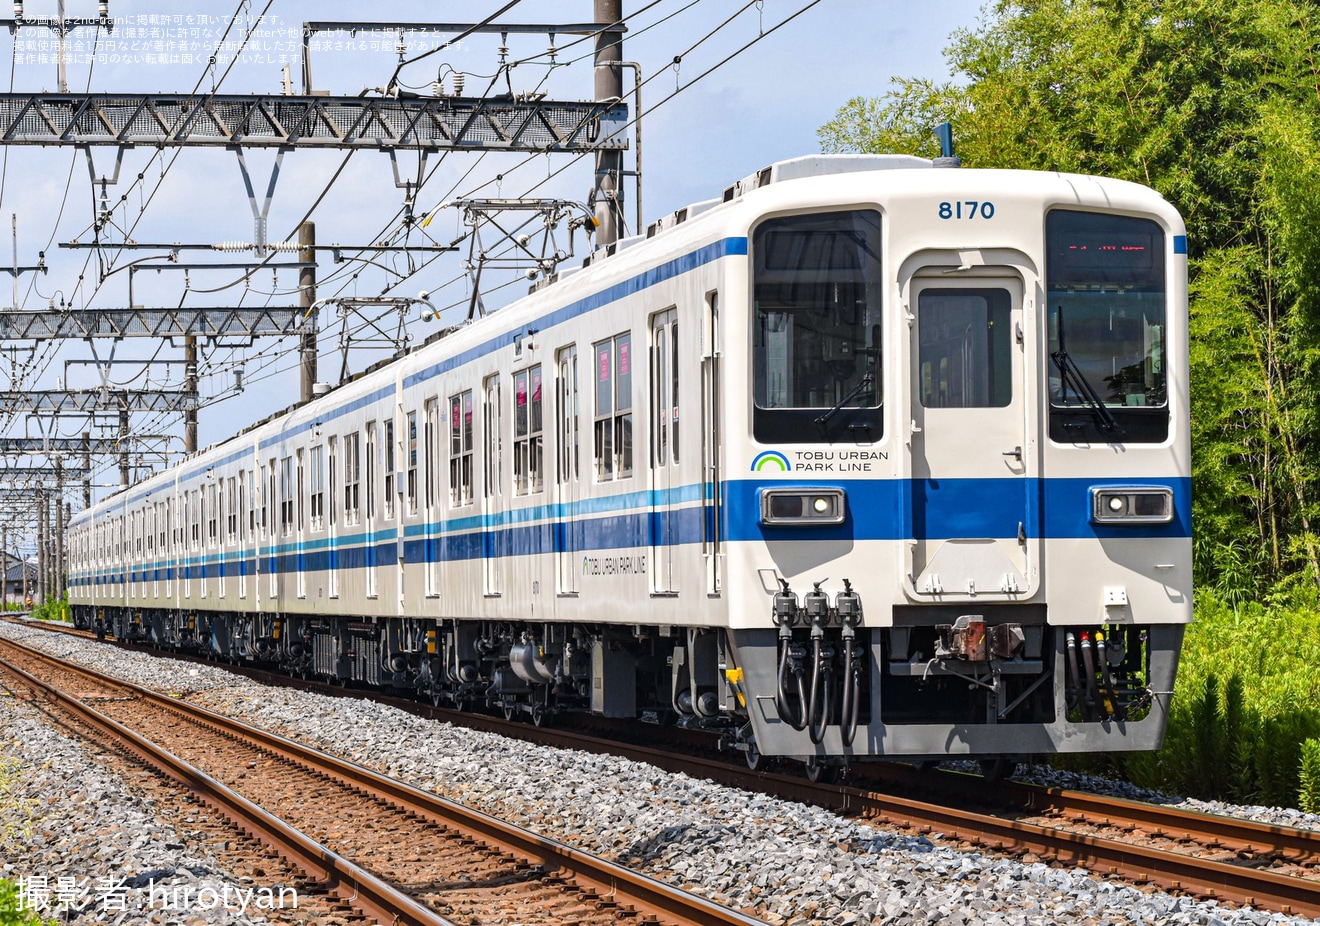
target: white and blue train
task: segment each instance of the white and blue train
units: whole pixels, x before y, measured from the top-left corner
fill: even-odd
[[[867,757],[1008,759],[1061,752],[1155,749],[1161,743],[1191,597],[1186,231],[1177,213],[1156,193],[1129,182],[1054,173],[959,169],[905,156],[813,156],[776,164],[545,281],[525,298],[410,351],[105,500],[72,520],[70,601],[77,621],[120,636],[345,681],[412,689],[438,703],[498,710],[540,722],[574,711],[706,727],[755,765],[762,756],[796,757],[818,774]]]

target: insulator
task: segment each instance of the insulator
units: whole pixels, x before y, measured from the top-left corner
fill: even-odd
[[[15,0],[14,5],[14,15],[15,19],[22,19],[24,15],[23,4],[23,0]]]
[[[453,80],[453,95],[457,97],[462,96],[465,86],[465,74],[461,72],[455,72]]]
[[[444,86],[441,80],[437,79],[432,82],[432,93],[433,97],[440,98],[444,96]]]
[[[108,0],[101,0],[98,5],[98,10],[100,18],[107,18],[109,14],[108,7]]]
[[[224,241],[210,245],[213,250],[225,252],[241,252],[256,249],[258,245],[250,242],[234,241]],[[265,250],[280,253],[293,253],[298,251],[301,247],[298,242],[288,241],[269,242],[264,245]]]

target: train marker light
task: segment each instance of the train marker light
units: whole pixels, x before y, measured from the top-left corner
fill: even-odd
[[[1099,524],[1165,524],[1173,521],[1174,511],[1172,490],[1167,487],[1136,486],[1132,487],[1091,487],[1091,522]]]
[[[803,526],[843,523],[845,515],[845,492],[841,489],[774,488],[761,490],[761,521],[762,525],[785,526]]]

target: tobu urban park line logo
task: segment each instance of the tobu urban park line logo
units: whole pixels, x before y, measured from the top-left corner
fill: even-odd
[[[781,452],[772,450],[760,453],[752,460],[751,471],[756,472],[766,472],[773,471],[788,472],[792,471],[792,465],[786,456]]]

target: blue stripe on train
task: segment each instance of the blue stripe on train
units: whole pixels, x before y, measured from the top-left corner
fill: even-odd
[[[729,541],[940,539],[950,537],[1013,538],[1022,527],[1028,537],[1049,539],[1190,538],[1191,479],[1138,480],[1047,479],[845,480],[805,484],[779,480],[744,480],[725,483],[724,536]],[[517,512],[462,519],[463,530],[436,533],[423,524],[406,527],[403,548],[405,563],[446,562],[570,551],[625,549],[665,543],[700,544],[712,529],[713,510],[690,504],[700,500],[700,485],[675,489],[668,497],[688,503],[688,507],[608,511],[620,498],[595,500],[587,507],[608,512],[601,516],[527,523]],[[399,549],[396,529],[369,534],[362,533],[263,550],[263,573],[336,569],[354,570],[397,562]],[[805,488],[838,487],[847,492],[848,510],[843,524],[803,528],[762,526],[758,520],[760,489],[798,486]],[[1090,522],[1091,487],[1135,484],[1168,487],[1173,491],[1175,518],[1166,525],[1097,525]],[[156,564],[128,573],[129,580],[206,578],[208,574],[255,575],[255,559],[193,557],[177,567]],[[625,504],[645,504],[648,492],[621,497]],[[75,580],[73,585],[103,584],[103,575]],[[542,517],[554,517],[562,507],[543,506]]]

